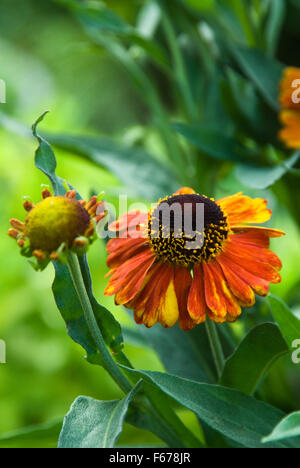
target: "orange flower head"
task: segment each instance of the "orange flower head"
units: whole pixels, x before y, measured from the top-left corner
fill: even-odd
[[[100,203],[98,202],[97,197],[93,197],[89,202],[76,200],[76,192],[72,190],[67,192],[65,196],[53,196],[49,190],[45,189],[42,193],[42,201],[34,205],[28,201],[24,201],[24,208],[28,213],[24,223],[16,219],[10,221],[12,227],[9,231],[9,235],[17,240],[18,245],[20,246],[22,255],[29,257],[34,256],[37,262],[33,265],[38,269],[44,269],[51,260],[62,260],[67,250],[70,249],[74,250],[79,254],[85,253],[94,236],[94,219],[98,221],[105,215],[96,216]]]
[[[281,105],[280,120],[283,125],[283,129],[279,132],[279,138],[285,143],[288,148],[295,149],[300,149],[300,69],[298,68],[289,67],[285,69],[280,85],[280,91],[279,100]]]
[[[136,323],[150,327],[159,322],[165,327],[171,327],[178,321],[181,328],[188,331],[208,317],[217,323],[233,322],[240,316],[242,307],[252,307],[255,302],[255,294],[263,296],[267,295],[270,283],[277,283],[281,281],[280,273],[281,263],[279,259],[269,248],[270,238],[283,236],[284,231],[249,225],[247,223],[262,223],[270,220],[271,212],[267,207],[267,201],[262,199],[252,199],[240,193],[217,201],[195,193],[191,188],[183,188],[171,196],[159,201],[148,213],[132,212],[123,215],[109,227],[112,231],[116,231],[117,237],[107,243],[109,274],[110,278],[105,294],[115,296],[115,302],[133,310]]]

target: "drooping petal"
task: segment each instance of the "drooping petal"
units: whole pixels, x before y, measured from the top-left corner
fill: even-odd
[[[144,230],[148,218],[148,214],[138,210],[129,212],[122,215],[115,221],[108,226],[110,231],[118,233],[118,236],[124,238],[130,237],[133,238],[138,238],[145,237]]]
[[[210,272],[214,279],[216,291],[217,295],[221,298],[221,302],[224,304],[225,310],[225,316],[230,318],[234,321],[241,313],[241,309],[240,304],[236,297],[232,293],[229,288],[220,265],[216,261],[212,261],[209,265]],[[218,311],[211,309],[213,313]],[[216,313],[217,316],[224,315]]]
[[[255,293],[261,296],[266,296],[269,291],[269,282],[261,277],[254,274],[247,270],[247,266],[245,267],[240,265],[234,258],[227,254],[223,253],[219,258],[222,262],[223,266],[226,261],[226,266],[242,279],[248,284],[249,284]]]
[[[174,267],[174,282],[177,299],[178,303],[179,311],[179,325],[181,329],[186,330],[190,330],[194,328],[196,324],[188,312],[187,306],[189,293],[191,287],[192,281],[191,275],[189,269],[184,267]]]
[[[201,264],[194,266],[193,271],[193,279],[188,298],[188,311],[190,316],[194,322],[198,324],[204,322],[206,319],[206,306],[204,286],[204,276]]]
[[[240,193],[236,193],[238,194],[231,196],[218,200],[218,203],[227,216],[228,221],[231,226],[241,223],[262,223],[267,221],[270,219],[272,212],[270,209],[267,209],[267,200],[259,198],[253,199]]]
[[[174,269],[172,265],[167,264],[157,263],[149,273],[140,292],[130,303],[126,304],[126,307],[134,309],[134,315],[136,323],[142,323],[148,327],[152,327],[156,322],[160,322],[166,328],[174,325],[178,321],[179,311],[174,286]]]
[[[120,266],[112,270],[110,280],[104,294],[110,296],[115,295],[115,302],[118,304],[124,304],[130,301],[138,292],[142,285],[147,273],[153,264],[155,260],[153,253],[149,250],[133,257]]]
[[[272,252],[266,249],[260,248],[258,254],[256,247],[247,248],[241,247],[236,243],[234,241],[234,236],[232,236],[232,241],[227,244],[224,254],[228,256],[236,263],[254,275],[259,277],[271,283],[278,283],[281,281],[281,277],[278,271],[281,267],[281,263],[277,256]]]
[[[255,302],[255,295],[253,290],[247,282],[236,273],[234,269],[232,269],[232,264],[226,261],[226,256],[220,255],[217,260],[217,261],[221,267],[229,288],[232,292],[239,300],[240,304],[244,307],[248,307],[248,308],[253,306]]]
[[[243,251],[243,255],[252,260],[254,259],[259,262],[265,263],[270,265],[280,271],[282,267],[282,263],[278,256],[272,251],[270,249],[249,243],[245,242],[245,239],[240,239],[238,235],[234,235],[229,239],[231,240],[230,245],[231,252],[235,252],[239,256]]]
[[[270,244],[270,238],[278,238],[286,234],[283,231],[279,230],[261,227],[251,226],[235,226],[231,228],[234,234],[234,239],[238,239],[241,244],[242,242],[245,246],[250,245],[254,245],[262,247],[268,248]]]
[[[220,319],[224,319],[227,314],[226,303],[221,290],[219,286],[218,281],[214,274],[214,272],[211,266],[212,261],[209,263],[203,263],[204,281],[205,298],[206,302],[208,308],[214,316]]]
[[[107,259],[107,264],[109,268],[114,268],[122,264],[129,259],[149,249],[148,245],[146,243],[145,239],[134,239],[130,238],[126,239],[120,238],[115,239],[111,239],[107,244],[107,251],[109,255]]]

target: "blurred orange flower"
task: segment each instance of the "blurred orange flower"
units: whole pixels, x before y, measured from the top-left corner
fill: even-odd
[[[282,109],[280,115],[280,119],[283,125],[283,129],[279,132],[279,137],[289,148],[298,149],[300,148],[300,69],[290,67],[285,69],[282,80],[280,84],[280,94],[279,99]]]

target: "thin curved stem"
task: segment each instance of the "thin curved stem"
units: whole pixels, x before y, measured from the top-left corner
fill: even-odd
[[[68,256],[68,265],[72,280],[80,301],[89,330],[96,346],[100,353],[104,367],[121,389],[127,394],[132,388],[130,383],[115,362],[106,346],[101,332],[98,326],[91,303],[86,290],[81,271],[77,255],[69,251]]]
[[[208,337],[212,353],[219,378],[221,377],[225,362],[225,360],[222,346],[216,326],[214,322],[207,318],[205,324]]]

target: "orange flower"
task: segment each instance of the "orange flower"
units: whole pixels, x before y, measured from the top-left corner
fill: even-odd
[[[280,119],[284,127],[279,133],[279,137],[289,148],[298,149],[300,148],[300,69],[290,67],[285,69],[282,80],[280,84],[280,94],[279,99],[282,109],[280,115]]]
[[[107,246],[108,256],[107,264],[112,269],[108,274],[110,278],[105,294],[110,296],[114,295],[116,304],[133,309],[135,321],[150,327],[159,322],[165,327],[171,327],[178,321],[181,328],[188,331],[196,325],[205,321],[207,316],[215,322],[235,321],[241,313],[241,307],[252,307],[255,302],[255,294],[262,296],[267,295],[270,283],[279,283],[281,279],[279,272],[281,265],[279,258],[269,250],[270,238],[284,235],[283,231],[261,227],[245,225],[248,223],[262,223],[270,220],[271,212],[267,207],[267,201],[262,199],[252,199],[240,193],[217,201],[198,194],[187,187],[160,201],[147,213],[131,212],[121,216],[109,229],[117,232],[117,238],[109,241]],[[163,209],[166,205],[172,208],[169,218],[164,217]],[[186,223],[187,218],[192,223],[193,231],[187,231]],[[174,206],[182,208],[179,217],[172,211]],[[197,230],[201,213],[204,214],[202,228]]]

